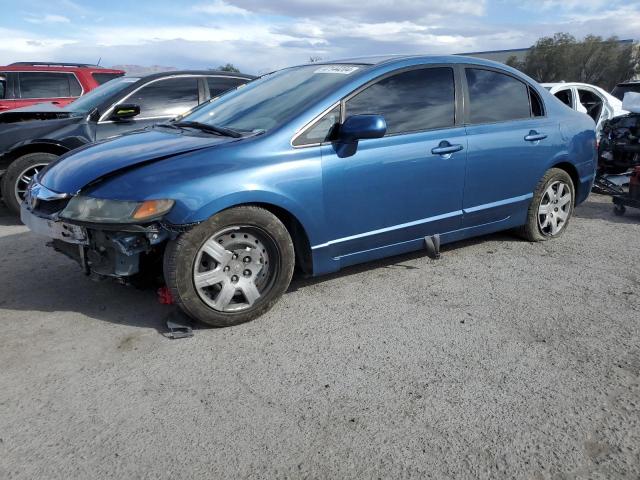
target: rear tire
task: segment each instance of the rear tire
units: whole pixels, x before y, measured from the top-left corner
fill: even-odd
[[[569,174],[562,169],[552,168],[546,172],[538,184],[528,210],[527,217],[527,222],[518,233],[527,240],[533,242],[544,241],[561,236],[566,230],[573,212],[575,200],[575,187]]]
[[[291,280],[295,263],[295,255],[292,240],[286,228],[278,218],[267,210],[253,206],[242,206],[223,211],[178,237],[167,245],[164,256],[164,277],[176,303],[185,313],[195,319],[216,327],[234,326],[255,319],[269,310],[287,290]]]
[[[19,157],[10,164],[2,178],[2,193],[3,199],[8,208],[18,216],[20,213],[20,204],[23,198],[27,186],[33,175],[57,158],[59,157],[54,154],[41,152],[37,152],[24,155]]]

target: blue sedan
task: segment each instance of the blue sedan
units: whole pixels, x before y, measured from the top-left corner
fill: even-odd
[[[163,276],[176,303],[190,316],[215,326],[228,326],[251,320],[270,309],[287,289],[295,268],[307,275],[319,276],[354,264],[422,249],[436,256],[440,244],[513,228],[529,241],[545,241],[566,232],[574,207],[588,197],[596,169],[595,124],[589,117],[569,109],[529,77],[500,63],[457,56],[399,56],[355,59],[287,68],[264,76],[200,106],[171,122],[82,148],[57,160],[32,181],[22,206],[22,219],[32,230],[51,237],[55,248],[77,259],[87,274],[130,280],[143,276]]]

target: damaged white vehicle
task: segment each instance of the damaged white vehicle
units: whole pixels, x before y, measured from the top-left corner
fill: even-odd
[[[593,85],[575,82],[561,82],[559,83],[542,83],[541,85],[548,90],[557,98],[571,108],[575,110],[589,115],[596,123],[596,130],[599,136],[604,122],[609,119],[630,113],[623,109],[621,101],[601,88]]]

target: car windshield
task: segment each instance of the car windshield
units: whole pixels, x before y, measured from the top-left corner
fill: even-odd
[[[138,81],[139,77],[119,77],[103,84],[86,94],[80,97],[63,108],[66,111],[85,114],[102,103],[106,99],[112,95],[122,90],[133,83]]]
[[[208,124],[244,132],[266,132],[282,125],[341,84],[347,81],[349,77],[366,67],[362,65],[336,64],[323,64],[321,65],[307,65],[285,69],[266,75],[219,98],[196,109],[181,120]]]

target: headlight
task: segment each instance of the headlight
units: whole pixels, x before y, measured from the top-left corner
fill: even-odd
[[[80,196],[77,196],[72,198],[60,216],[67,219],[95,223],[131,223],[149,221],[158,218],[166,213],[174,206],[174,200],[148,200],[143,202],[111,200]]]

